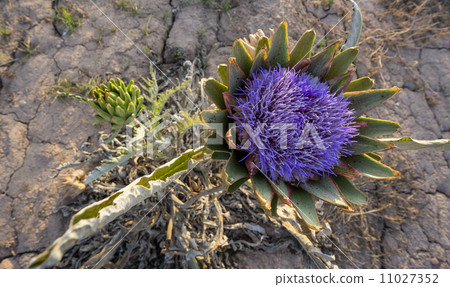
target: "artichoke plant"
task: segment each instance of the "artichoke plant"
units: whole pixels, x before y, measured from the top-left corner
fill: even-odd
[[[43,252],[31,260],[30,268],[41,268],[55,266],[62,258],[64,253],[77,243],[91,235],[149,197],[158,194],[197,165],[209,160],[209,153],[213,159],[227,161],[225,171],[227,189],[230,193],[238,190],[241,185],[246,184],[252,188],[258,201],[268,214],[277,215],[277,205],[283,203],[294,208],[310,228],[316,230],[321,227],[315,208],[315,200],[319,199],[349,211],[368,201],[368,197],[349,181],[361,175],[377,179],[398,178],[400,173],[381,163],[381,158],[376,152],[394,148],[409,150],[450,150],[450,139],[415,140],[408,137],[377,139],[373,138],[391,134],[399,130],[399,124],[390,121],[367,118],[363,114],[397,94],[400,88],[373,90],[374,81],[367,77],[354,79],[355,68],[352,63],[358,54],[357,44],[361,30],[362,21],[361,14],[355,2],[351,1],[354,7],[350,31],[344,48],[340,49],[341,40],[335,42],[311,57],[315,34],[313,30],[306,31],[289,52],[287,25],[284,21],[268,37],[260,30],[246,39],[239,39],[234,43],[228,63],[218,66],[219,80],[212,78],[203,81],[203,89],[219,109],[201,112],[202,122],[216,133],[207,139],[206,145],[186,151],[148,174],[138,178],[125,187],[102,200],[88,205],[74,215],[66,232]],[[111,123],[117,133],[123,125],[132,121],[143,108],[143,99],[138,88],[131,82],[127,87],[118,79],[94,90],[95,99],[89,103],[98,111],[98,121]]]
[[[143,103],[144,99],[141,95],[140,89],[132,81],[126,86],[123,81],[118,78],[115,80],[109,80],[107,85],[102,84],[100,87],[96,87],[93,91],[94,99],[88,102],[98,113],[95,117],[97,121],[111,124],[112,128],[118,133],[122,127],[132,122],[143,109]]]
[[[336,41],[311,57],[315,34],[314,30],[309,30],[304,33],[291,50],[289,50],[287,23],[283,22],[267,37],[261,30],[245,39],[239,39],[235,41],[227,64],[218,65],[219,80],[209,78],[203,82],[203,90],[219,109],[211,111],[205,111],[201,114],[202,122],[217,134],[208,138],[206,145],[212,152],[212,158],[226,161],[226,179],[229,192],[234,192],[244,183],[251,186],[258,201],[268,214],[276,215],[278,200],[295,208],[310,228],[317,230],[321,227],[315,208],[315,199],[319,199],[349,211],[355,210],[355,206],[366,203],[369,198],[348,180],[362,175],[379,179],[390,179],[399,177],[399,172],[381,163],[381,158],[376,152],[387,150],[395,147],[393,143],[414,145],[418,142],[407,138],[397,141],[379,140],[374,137],[392,134],[400,128],[396,122],[364,117],[362,115],[397,94],[400,89],[396,87],[388,89],[372,89],[374,81],[367,77],[354,79],[355,68],[353,63],[358,53],[358,47],[340,48],[341,40]],[[218,142],[216,138],[222,138],[224,142]]]

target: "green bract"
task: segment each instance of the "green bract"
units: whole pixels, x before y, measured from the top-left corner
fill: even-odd
[[[110,124],[114,130],[120,130],[125,125],[130,124],[143,109],[143,101],[144,99],[141,95],[141,91],[134,85],[134,81],[131,81],[126,87],[123,81],[118,78],[117,79],[108,81],[107,85],[101,85],[100,87],[96,87],[93,91],[94,99],[88,103],[97,111],[97,115],[94,117],[100,122],[105,122]]]

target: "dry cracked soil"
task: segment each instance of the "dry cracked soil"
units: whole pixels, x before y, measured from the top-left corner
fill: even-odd
[[[149,57],[164,71],[182,59],[200,58],[205,65],[205,76],[216,76],[216,65],[226,61],[234,40],[255,32],[260,28],[267,32],[284,20],[288,21],[291,45],[306,29],[315,28],[319,39],[330,41],[345,36],[349,26],[351,5],[346,1],[335,1],[331,6],[323,3],[334,1],[278,0],[210,1],[144,0],[122,1],[109,0],[75,1],[20,0],[16,1],[0,0],[0,76],[0,268],[24,268],[31,258],[41,252],[65,231],[68,223],[57,210],[69,191],[60,188],[61,177],[74,175],[74,168],[57,174],[56,169],[60,164],[71,161],[83,142],[97,142],[99,128],[93,125],[93,111],[75,100],[50,97],[47,92],[63,78],[76,83],[87,83],[92,77],[133,79],[148,75]],[[450,268],[450,152],[412,151],[390,151],[383,154],[386,163],[402,173],[401,179],[394,181],[362,180],[359,184],[371,198],[371,203],[352,216],[329,207],[324,214],[331,224],[334,240],[351,261],[335,249],[336,263],[342,268],[360,267],[365,268]],[[424,22],[417,24],[414,18],[400,22],[401,17],[390,11],[386,1],[359,1],[364,18],[364,28],[357,64],[357,76],[369,75],[376,80],[375,89],[398,85],[403,91],[397,96],[368,115],[398,121],[403,128],[395,136],[407,135],[419,139],[450,138],[450,38],[448,33],[430,37],[441,32],[431,28],[422,39],[411,39]],[[302,267],[301,262],[283,249],[274,253],[254,252],[234,255],[241,268]],[[55,15],[59,4],[69,7],[72,15],[80,18],[82,24],[71,32]],[[415,45],[406,45],[414,40]]]

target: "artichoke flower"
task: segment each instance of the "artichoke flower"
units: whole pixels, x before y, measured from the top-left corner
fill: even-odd
[[[373,137],[392,134],[400,128],[395,122],[363,117],[363,114],[397,94],[400,89],[396,87],[388,89],[372,89],[374,81],[367,77],[354,79],[355,68],[352,63],[358,54],[358,46],[340,50],[340,39],[311,57],[311,52],[315,38],[314,30],[307,30],[289,52],[287,24],[283,22],[267,37],[261,30],[245,39],[239,39],[234,42],[228,63],[217,66],[219,80],[209,78],[203,82],[203,90],[219,109],[201,112],[202,122],[217,134],[208,138],[206,145],[212,152],[212,159],[226,160],[226,180],[229,192],[235,192],[244,182],[252,187],[258,201],[268,214],[276,215],[278,200],[295,208],[310,228],[317,230],[321,227],[315,208],[315,199],[319,199],[351,212],[355,207],[367,202],[367,196],[354,186],[349,179],[362,175],[379,179],[398,178],[400,173],[381,163],[381,157],[375,153],[396,147],[391,143],[378,140]],[[217,138],[225,139],[217,143]]]
[[[93,91],[94,99],[89,101],[89,104],[97,111],[97,115],[95,117],[97,121],[111,124],[112,128],[117,132],[124,126],[132,122],[143,109],[143,98],[139,89],[132,80],[126,87],[123,81],[118,78],[115,80],[109,80],[106,87],[103,83],[100,87],[96,87]]]

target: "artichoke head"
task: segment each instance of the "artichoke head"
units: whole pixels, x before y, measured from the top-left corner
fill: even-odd
[[[381,163],[381,157],[373,152],[394,148],[392,144],[380,141],[372,137],[391,134],[399,130],[399,125],[393,122],[362,117],[363,114],[397,94],[400,89],[396,87],[388,89],[372,89],[374,81],[366,76],[355,80],[355,67],[353,63],[358,53],[358,47],[351,47],[344,50],[340,50],[341,40],[336,41],[316,54],[311,55],[316,34],[313,30],[307,30],[295,44],[291,50],[289,49],[287,23],[283,22],[267,37],[261,29],[247,39],[239,39],[235,41],[227,64],[222,64],[217,67],[218,79],[210,78],[203,81],[203,89],[218,109],[202,112],[201,117],[204,124],[217,134],[208,138],[206,146],[213,151],[212,158],[227,161],[225,176],[229,192],[234,192],[244,183],[253,188],[256,198],[268,214],[276,215],[277,200],[294,206],[311,229],[319,229],[321,225],[316,214],[315,200],[319,199],[337,206],[348,211],[353,211],[355,206],[367,203],[368,197],[354,186],[349,179],[362,175],[374,178],[397,178],[400,173]],[[358,126],[359,135],[354,138],[354,143],[349,147],[352,155],[342,157],[331,173],[318,175],[307,182],[275,182],[257,168],[258,160],[256,155],[247,150],[239,148],[242,139],[231,136],[233,127],[233,115],[240,112],[235,99],[242,96],[241,92],[246,82],[251,81],[261,69],[267,70],[275,67],[280,67],[302,72],[317,78],[322,83],[326,83],[332,93],[336,93],[348,98],[355,117],[354,124]],[[216,138],[224,138],[224,143],[218,143]],[[217,129],[217,125],[222,125],[223,129]]]
[[[126,86],[123,81],[118,78],[115,80],[109,80],[107,85],[102,84],[101,86],[94,88],[93,93],[94,99],[90,100],[89,104],[97,111],[97,115],[95,117],[97,121],[111,124],[112,128],[117,131],[134,120],[143,109],[143,103],[144,99],[141,95],[140,89],[132,81]]]

